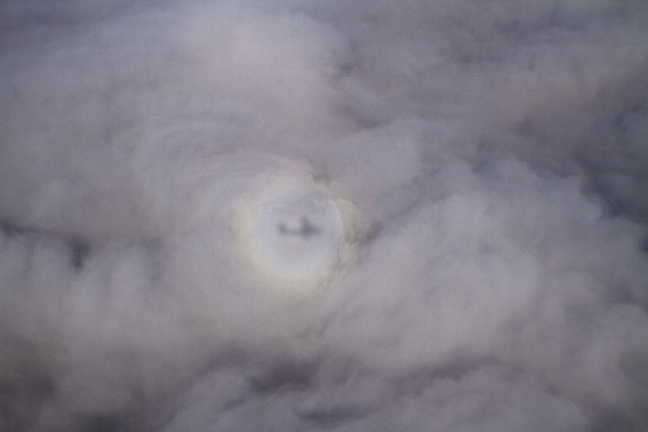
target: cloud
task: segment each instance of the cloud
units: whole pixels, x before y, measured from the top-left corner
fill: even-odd
[[[416,431],[643,431],[648,424],[648,286],[647,226],[648,40],[646,3],[632,0],[490,1],[217,1],[99,2],[0,2],[0,429],[11,431],[247,430]]]

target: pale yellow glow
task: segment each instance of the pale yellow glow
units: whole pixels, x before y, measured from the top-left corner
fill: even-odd
[[[258,282],[275,290],[290,293],[304,294],[318,291],[328,286],[350,261],[354,247],[350,239],[354,215],[348,210],[353,206],[339,197],[335,197],[328,188],[314,180],[309,172],[281,172],[265,172],[254,180],[251,191],[241,195],[236,205],[234,224],[238,249],[241,257],[249,266]]]

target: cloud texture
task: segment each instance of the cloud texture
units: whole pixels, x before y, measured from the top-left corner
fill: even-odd
[[[0,431],[439,431],[526,431],[639,432],[648,429],[648,161],[648,2],[637,0],[553,0],[159,1],[155,2],[70,0],[0,2]]]

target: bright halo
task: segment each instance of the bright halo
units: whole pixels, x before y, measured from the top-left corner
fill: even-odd
[[[239,249],[244,260],[249,264],[256,279],[264,285],[280,290],[297,293],[309,293],[326,286],[348,261],[352,247],[347,240],[350,223],[348,212],[349,205],[343,200],[335,198],[328,189],[304,175],[293,175],[273,173],[260,176],[255,182],[255,193],[249,194],[237,203],[236,226]]]

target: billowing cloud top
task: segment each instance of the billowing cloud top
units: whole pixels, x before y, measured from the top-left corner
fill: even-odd
[[[175,1],[0,1],[0,430],[5,431],[526,431],[638,432],[648,430],[648,18],[648,3],[640,0],[537,0]]]

